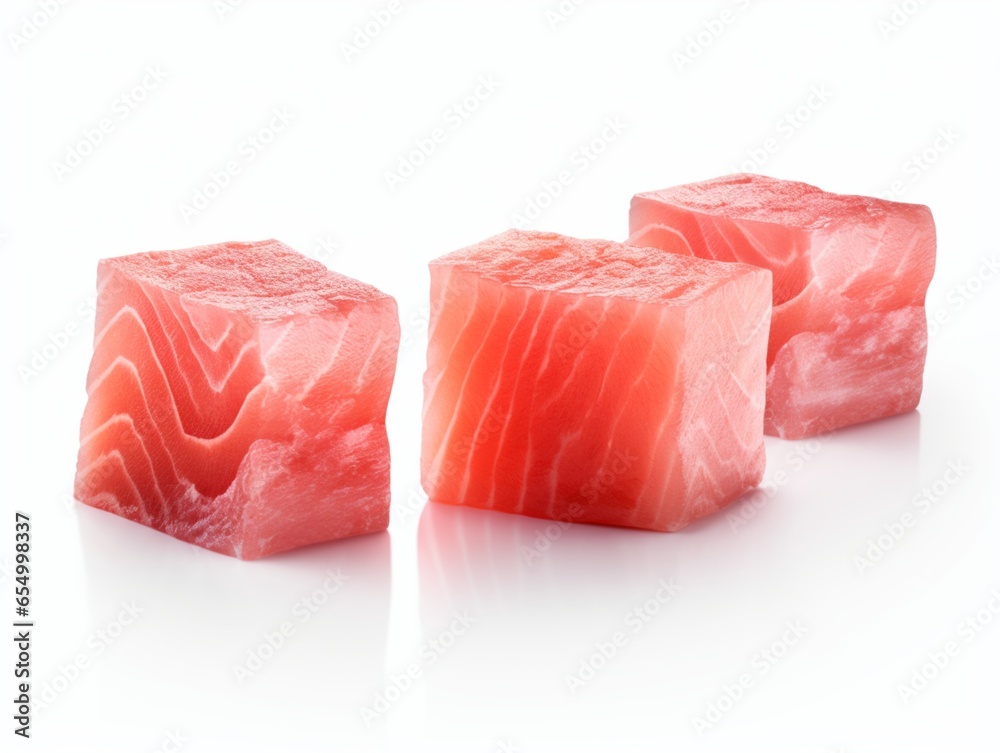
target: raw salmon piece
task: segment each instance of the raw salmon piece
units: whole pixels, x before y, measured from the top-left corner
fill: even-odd
[[[422,450],[422,482],[431,500],[545,518],[673,531],[699,517],[714,512],[760,482],[764,468],[763,423],[766,345],[771,305],[770,272],[745,265],[716,263],[598,240],[580,240],[554,234],[512,230],[431,262],[431,299]]]
[[[925,206],[827,192],[806,184],[744,173],[634,196],[631,202],[629,243],[702,258],[750,263],[773,271],[773,313],[768,351],[766,433],[792,440],[915,409],[920,399],[927,341],[924,299],[935,265],[936,233],[931,211]]]
[[[75,495],[81,502],[117,514],[208,549],[248,560],[312,543],[383,530],[389,522],[389,452],[384,422],[400,338],[395,300],[371,286],[334,273],[275,240],[253,243],[231,243],[105,259],[99,263],[94,352],[87,380],[88,399],[82,422]]]

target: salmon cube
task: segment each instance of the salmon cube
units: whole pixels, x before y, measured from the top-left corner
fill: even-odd
[[[753,266],[700,260],[601,240],[581,240],[549,233],[512,230],[433,261],[422,448],[422,481],[430,500],[552,519],[671,531],[726,505],[760,482],[764,468],[763,424],[766,344],[770,318],[771,274]]]
[[[389,509],[389,456],[384,417],[395,368],[400,329],[394,299],[375,288],[339,275],[274,240],[251,243],[230,243],[104,259],[99,264],[95,346],[87,381],[88,398],[82,421],[75,494],[81,502],[157,529],[177,538],[230,556],[253,559],[305,545],[386,529]]]
[[[629,243],[701,258],[753,264],[770,270],[774,274],[773,313],[768,351],[766,433],[793,440],[912,410],[919,404],[927,344],[927,328],[924,300],[935,266],[936,236],[934,220],[928,207],[861,196],[833,194],[807,184],[754,175],[741,174],[636,195],[631,202]]]

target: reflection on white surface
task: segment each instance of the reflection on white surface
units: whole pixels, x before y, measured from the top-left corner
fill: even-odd
[[[98,708],[115,708],[125,716],[182,718],[191,730],[229,718],[231,734],[257,736],[269,725],[279,737],[323,719],[331,740],[365,732],[357,715],[359,688],[378,684],[383,676],[390,593],[390,537],[386,532],[318,545],[248,563],[203,550],[125,520],[81,505],[78,511],[90,620],[101,626],[134,601],[141,612],[103,656],[89,689]],[[246,708],[272,710],[256,724],[246,727]],[[160,688],[154,697],[130,691],[152,681]]]
[[[837,613],[865,585],[852,570],[851,555],[856,532],[879,524],[872,507],[884,503],[888,517],[917,485],[920,450],[920,416],[913,413],[808,442],[768,441],[768,494],[749,495],[729,508],[672,534],[584,525],[572,525],[481,510],[428,504],[421,515],[418,538],[421,621],[424,641],[435,637],[453,614],[468,610],[478,623],[427,678],[427,720],[434,733],[445,736],[455,717],[503,736],[509,719],[546,718],[546,724],[571,725],[581,737],[609,735],[606,719],[656,714],[666,732],[691,735],[693,718],[740,669],[768,666],[743,705],[750,707],[771,695],[763,718],[735,711],[722,721],[736,732],[743,725],[774,726],[786,705],[780,698],[798,694],[797,683],[816,683],[807,670],[819,652],[834,650],[841,638],[859,625],[837,625]],[[801,621],[809,630],[774,668],[757,655],[788,634],[787,623]],[[607,654],[615,632],[625,636],[610,657],[593,659],[595,652]],[[809,690],[819,698],[830,691],[821,682]],[[677,594],[667,599],[662,583],[675,584]],[[854,473],[843,473],[847,453]],[[581,674],[582,663],[589,663],[594,672]],[[588,677],[582,686],[567,677]]]

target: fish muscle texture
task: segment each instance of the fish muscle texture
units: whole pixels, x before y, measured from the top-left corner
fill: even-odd
[[[231,243],[105,259],[99,263],[94,352],[87,380],[88,398],[82,422],[75,495],[81,502],[114,513],[211,550],[248,560],[312,543],[383,530],[389,521],[389,458],[384,416],[395,369],[399,330],[395,300],[370,286],[335,273],[274,240],[251,243]]]
[[[674,531],[730,502],[760,482],[764,467],[763,423],[766,343],[770,317],[771,273],[757,268],[688,258],[606,241],[580,240],[554,234],[513,230],[431,262],[431,312],[426,374],[422,455],[422,482],[431,500],[561,520]]]
[[[936,250],[935,224],[927,206],[825,192],[811,185],[761,176],[741,174],[636,195],[631,202],[629,243],[702,258],[757,265],[773,272],[773,313],[768,350],[766,433],[790,439],[802,438],[915,409],[920,399],[927,342],[925,295],[934,270]]]

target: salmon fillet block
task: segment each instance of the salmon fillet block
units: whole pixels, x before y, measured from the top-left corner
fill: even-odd
[[[719,509],[759,483],[764,469],[763,423],[766,345],[771,305],[770,272],[749,266],[712,262],[599,240],[580,240],[554,234],[512,230],[433,261],[422,449],[422,481],[430,500],[553,519],[672,531]]]
[[[935,266],[936,232],[931,212],[926,206],[827,192],[806,184],[744,173],[633,196],[631,205],[629,243],[702,258],[753,264],[770,270],[774,274],[773,313],[768,351],[766,433],[792,440],[915,409],[920,399],[927,343],[927,327],[924,300]]]
[[[248,560],[308,544],[386,529],[389,505],[389,452],[384,422],[400,334],[395,301],[375,288],[332,272],[274,240],[254,243],[231,243],[105,259],[99,263],[94,352],[87,380],[88,399],[83,417],[75,489],[76,499],[212,550]]]

